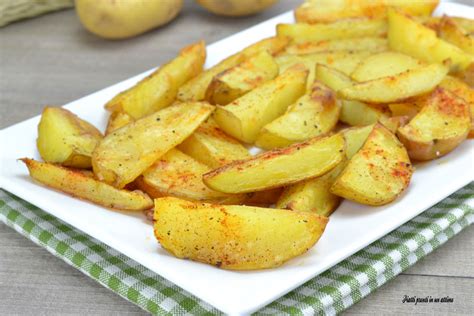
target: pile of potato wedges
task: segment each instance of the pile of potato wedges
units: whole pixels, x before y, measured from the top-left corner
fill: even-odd
[[[45,107],[38,129],[37,147],[44,162],[23,158],[32,177],[42,184],[106,207],[134,211],[153,211],[154,232],[161,246],[177,257],[190,259],[228,269],[256,269],[276,267],[310,249],[321,237],[331,214],[344,199],[372,206],[388,204],[399,198],[410,183],[417,162],[436,159],[449,153],[474,133],[473,119],[474,20],[430,16],[439,1],[360,0],[340,1],[340,6],[321,0],[309,0],[295,10],[296,24],[278,24],[275,36],[255,43],[208,69],[203,69],[206,56],[205,43],[199,42],[182,49],[178,56],[129,89],[118,94],[104,106],[111,113],[105,134],[67,110],[59,107]]]

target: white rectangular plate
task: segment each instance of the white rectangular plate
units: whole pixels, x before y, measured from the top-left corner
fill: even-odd
[[[0,187],[24,199],[121,252],[179,286],[228,314],[245,314],[253,312],[290,291],[383,236],[473,180],[473,140],[467,141],[446,157],[418,166],[407,192],[395,202],[383,207],[369,207],[345,201],[333,215],[321,240],[310,251],[278,268],[263,271],[235,272],[222,270],[215,267],[186,260],[176,259],[161,248],[154,238],[151,225],[145,220],[143,215],[109,210],[43,187],[35,183],[28,177],[26,167],[15,159],[23,157],[40,158],[35,144],[38,116],[0,131]],[[275,24],[293,22],[292,12],[288,12],[249,29],[208,46],[208,66],[256,41],[274,34]],[[120,91],[131,86],[150,72],[147,72],[68,104],[67,108],[98,127],[105,128],[107,116],[102,105]],[[473,18],[474,14],[473,8],[444,2],[436,12]]]

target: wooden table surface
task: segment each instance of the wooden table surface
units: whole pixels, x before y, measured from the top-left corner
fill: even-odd
[[[109,41],[98,38],[84,31],[72,10],[61,11],[30,20],[14,23],[0,30],[0,129],[39,114],[46,104],[61,105],[96,91],[158,65],[172,58],[181,47],[199,39],[211,43],[295,7],[300,0],[283,0],[263,14],[247,18],[231,19],[219,17],[209,14],[190,1],[186,1],[185,7],[179,18],[167,26],[135,38],[123,41]],[[146,314],[141,309],[126,301],[26,239],[4,225],[0,223],[0,315],[23,314]],[[439,314],[471,314],[474,309],[473,297],[474,289],[474,230],[471,226],[449,241],[445,245],[345,312],[347,314]],[[454,298],[454,304],[419,305],[402,304],[403,295],[443,297],[448,296]]]

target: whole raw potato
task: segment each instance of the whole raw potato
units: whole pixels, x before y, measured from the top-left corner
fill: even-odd
[[[273,5],[278,0],[196,0],[200,5],[208,10],[213,13],[218,15],[231,16],[242,16],[254,14],[258,13]]]
[[[113,39],[118,39],[131,37],[140,34],[169,22],[180,12],[183,4],[183,0],[80,0],[76,0],[76,11],[79,18],[85,28],[96,35],[106,38]]]

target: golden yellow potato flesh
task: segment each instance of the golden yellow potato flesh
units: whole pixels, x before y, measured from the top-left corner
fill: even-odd
[[[329,219],[313,213],[235,205],[221,205],[202,203],[195,203],[174,198],[168,197],[155,199],[154,226],[154,233],[161,246],[178,258],[187,258],[219,267],[224,269],[237,270],[250,270],[276,267],[310,249],[320,238]]]

